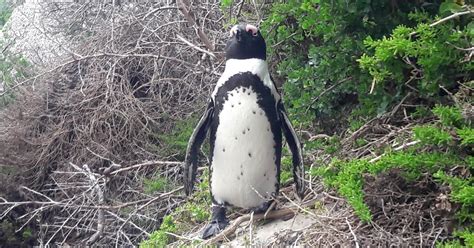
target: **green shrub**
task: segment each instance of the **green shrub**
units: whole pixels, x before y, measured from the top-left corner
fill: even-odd
[[[390,153],[384,156],[379,160],[372,163],[365,159],[355,159],[347,161],[335,160],[327,167],[321,167],[315,168],[310,172],[314,176],[321,176],[328,187],[336,188],[339,193],[347,199],[354,209],[356,213],[362,220],[369,221],[371,216],[368,206],[364,203],[363,182],[363,174],[378,175],[383,172],[393,169],[400,169],[407,180],[413,181],[419,178],[425,172],[434,173],[442,169],[452,166],[460,164],[461,162],[456,154],[450,154],[434,152],[432,153],[420,153],[408,151]]]
[[[339,193],[346,198],[353,208],[356,213],[362,220],[367,221],[371,220],[371,214],[369,209],[364,202],[363,197],[364,195],[362,190],[363,186],[363,175],[368,169],[370,165],[367,160],[359,160],[343,161],[335,159],[328,167],[315,167],[310,173],[314,176],[321,176],[327,186],[336,188]]]
[[[432,111],[440,120],[443,125],[447,127],[453,126],[458,127],[462,125],[463,123],[463,119],[461,111],[458,107],[446,106],[440,105],[436,105],[433,109]]]
[[[5,40],[1,40],[0,41],[0,49],[3,51],[0,55],[0,80],[3,85],[4,89],[8,89],[8,88],[13,82],[15,78],[21,78],[26,76],[26,70],[23,69],[28,66],[28,62],[25,59],[18,55],[13,55],[6,51],[6,44],[4,44]],[[0,28],[1,30],[10,17],[13,9],[12,4],[8,1],[4,0],[0,0]],[[0,109],[5,106],[14,101],[15,97],[13,93],[7,93],[0,97]],[[5,39],[5,37],[1,38]]]
[[[461,145],[465,145],[466,146],[470,145],[474,145],[474,128],[464,127],[460,129],[457,129],[457,133],[461,139]]]
[[[433,175],[441,182],[449,185],[451,190],[450,199],[454,202],[460,204],[460,208],[456,213],[458,220],[468,226],[463,229],[453,232],[454,236],[458,238],[454,240],[443,243],[440,247],[474,247],[474,228],[471,226],[474,222],[474,179],[472,175],[467,178],[462,178],[448,175],[446,172],[440,171]],[[464,241],[461,244],[460,240]]]
[[[284,88],[285,99],[290,113],[298,123],[308,127],[317,121],[319,128],[332,130],[347,121],[345,117],[348,104],[356,108],[352,118],[354,129],[361,126],[361,120],[383,113],[395,102],[399,101],[409,89],[403,85],[410,75],[405,72],[408,66],[402,59],[404,55],[411,54],[420,55],[422,63],[430,70],[429,78],[434,78],[442,72],[436,59],[440,58],[444,66],[456,71],[457,66],[448,66],[452,62],[457,62],[464,54],[452,46],[446,45],[447,41],[461,46],[466,45],[465,37],[449,30],[448,34],[441,37],[432,37],[422,34],[425,38],[420,41],[411,41],[407,35],[420,20],[429,21],[437,14],[441,1],[432,2],[428,5],[423,1],[392,5],[385,1],[367,1],[357,0],[349,1],[305,0],[301,1],[291,0],[273,5],[269,16],[262,26],[269,45],[269,53],[278,63],[277,73],[287,78]],[[435,57],[429,58],[429,51],[434,45],[449,49],[441,51]],[[398,79],[382,85],[377,84],[374,90],[370,95],[373,78],[380,82],[389,78]],[[385,38],[397,27],[394,38]],[[361,67],[356,62],[360,57]],[[421,46],[431,44],[425,49]],[[457,70],[466,72],[460,68]]]
[[[142,248],[163,247],[164,247],[171,241],[170,236],[168,233],[172,233],[176,232],[176,227],[172,217],[168,215],[164,217],[160,226],[159,230],[153,232],[150,236],[148,240],[145,240],[141,242],[139,246]]]
[[[160,146],[156,148],[158,153],[164,157],[174,156],[173,157],[178,160],[184,160],[188,142],[190,137],[191,136],[195,126],[198,122],[198,118],[194,117],[190,117],[190,118],[178,121],[175,125],[171,132],[167,133],[158,134],[157,137],[160,142]],[[207,146],[203,146],[204,148]]]
[[[141,242],[139,247],[163,247],[172,242],[172,237],[168,233],[180,234],[192,228],[197,224],[202,223],[208,220],[210,216],[210,211],[211,201],[209,193],[209,172],[206,168],[200,177],[201,181],[197,186],[197,188],[189,198],[187,202],[172,210],[169,214],[164,217],[160,228],[152,233],[148,239]]]
[[[146,193],[152,193],[160,191],[166,191],[171,189],[172,187],[171,183],[169,181],[166,177],[163,177],[158,175],[151,179],[147,179],[145,178],[143,182],[144,184],[144,189]]]
[[[471,85],[473,66],[468,50],[472,45],[474,23],[470,14],[447,19],[432,25],[440,19],[472,7],[462,1],[413,1],[395,5],[383,0],[367,1],[287,0],[274,4],[262,28],[268,44],[271,63],[276,63],[278,76],[287,80],[282,88],[289,113],[297,126],[316,132],[337,133],[339,127],[356,131],[373,117],[384,115],[404,100],[402,108],[407,119],[425,121],[437,116],[436,123],[413,127],[413,139],[422,142],[403,151],[391,152],[388,148],[380,159],[372,163],[367,159],[339,158],[341,146],[338,140],[315,140],[305,144],[306,151],[323,150],[335,157],[329,165],[314,168],[311,173],[322,178],[326,185],[336,189],[339,194],[345,197],[362,220],[369,221],[372,215],[364,201],[364,175],[378,175],[389,170],[400,171],[405,178],[412,181],[419,180],[421,175],[436,175],[439,171],[444,172],[461,167],[474,168],[474,159],[469,159],[469,149],[474,140],[472,128],[463,118],[461,108],[446,105],[462,105],[455,98],[465,85]],[[460,204],[470,202],[471,179],[459,179],[465,181],[456,190],[454,181],[444,181],[440,178],[438,182],[449,184],[452,190],[451,199]],[[461,244],[469,242],[472,232],[466,231],[458,235]],[[457,214],[461,216],[473,212],[469,204]],[[368,142],[362,138],[357,138],[354,145],[361,147]],[[388,115],[396,118],[401,111]],[[469,99],[469,91],[464,98]]]
[[[451,199],[455,202],[461,204],[461,209],[458,213],[459,218],[463,221],[469,220],[474,221],[474,177],[465,178],[461,178],[449,175],[442,171],[438,171],[435,175],[435,178],[439,179],[440,181],[449,185],[451,190]]]
[[[15,94],[11,91],[7,91],[17,82],[20,82],[25,79],[29,77],[32,71],[32,66],[22,55],[14,54],[7,50],[4,50],[5,48],[3,43],[4,41],[0,40],[0,48],[4,51],[0,55],[0,79],[6,92],[0,97],[0,108],[7,106],[9,104],[14,102],[16,98]]]
[[[11,5],[8,1],[4,0],[0,0],[0,29],[4,26],[10,17],[12,13],[12,9],[13,10]]]
[[[290,156],[283,156],[281,161],[280,178],[280,184],[283,185],[284,185],[293,178],[293,175],[292,170],[293,172],[292,165],[292,157]]]
[[[452,140],[452,136],[447,132],[441,129],[431,125],[427,125],[423,126],[418,126],[414,128],[413,129],[415,139],[421,140],[422,144],[430,144],[440,146],[444,145],[445,146],[449,144]]]

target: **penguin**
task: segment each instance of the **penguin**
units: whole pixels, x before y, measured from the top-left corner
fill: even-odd
[[[286,112],[280,95],[269,73],[266,58],[266,43],[257,27],[249,24],[239,24],[231,28],[228,41],[225,48],[225,69],[218,81],[212,93],[205,111],[194,130],[188,143],[184,165],[184,187],[186,195],[191,195],[195,182],[200,148],[209,131],[210,153],[210,192],[212,200],[211,213],[211,220],[202,233],[202,238],[206,239],[215,235],[225,228],[229,223],[226,217],[226,207],[230,206],[262,212],[266,211],[279,190],[281,157],[282,153],[282,130],[292,154],[293,172],[296,194],[303,199],[304,189],[304,170],[301,145]]]

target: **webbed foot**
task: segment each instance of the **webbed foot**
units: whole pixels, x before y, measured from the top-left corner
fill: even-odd
[[[211,210],[212,214],[211,220],[209,224],[207,225],[202,234],[202,239],[207,239],[221,232],[229,223],[226,217],[225,216],[226,209],[224,205],[213,205]]]
[[[259,206],[252,209],[254,212],[258,214],[259,213],[265,213],[271,205],[273,202],[273,200],[271,200],[263,203]]]
[[[215,220],[211,220],[211,221],[206,227],[202,234],[202,239],[207,239],[219,233],[223,230],[225,229],[225,228],[229,223],[226,219],[224,222]]]

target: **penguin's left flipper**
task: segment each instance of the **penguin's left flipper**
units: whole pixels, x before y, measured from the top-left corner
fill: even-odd
[[[196,176],[200,148],[206,137],[207,130],[208,130],[213,116],[214,108],[214,103],[211,99],[205,112],[202,116],[194,130],[192,134],[188,143],[185,160],[184,167],[184,187],[186,195],[190,195],[193,189]]]
[[[281,101],[279,101],[278,105],[278,109],[280,120],[282,125],[282,129],[290,149],[292,153],[293,169],[294,183],[295,181],[297,195],[303,200],[305,190],[304,177],[304,167],[302,153],[301,145],[291,123],[287,116],[285,109]]]

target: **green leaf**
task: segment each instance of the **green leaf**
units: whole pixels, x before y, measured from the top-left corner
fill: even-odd
[[[444,2],[440,5],[439,12],[439,14],[444,15],[446,14],[460,12],[458,11],[462,10],[462,6],[461,6],[454,2],[447,0],[449,1]]]
[[[467,34],[472,38],[474,38],[474,21],[472,21],[467,25],[466,30]]]
[[[459,129],[457,130],[457,134],[460,136],[461,140],[461,145],[474,145],[474,129],[466,127],[465,128]]]
[[[221,0],[221,7],[224,8],[229,8],[231,6],[232,2],[232,0]]]

